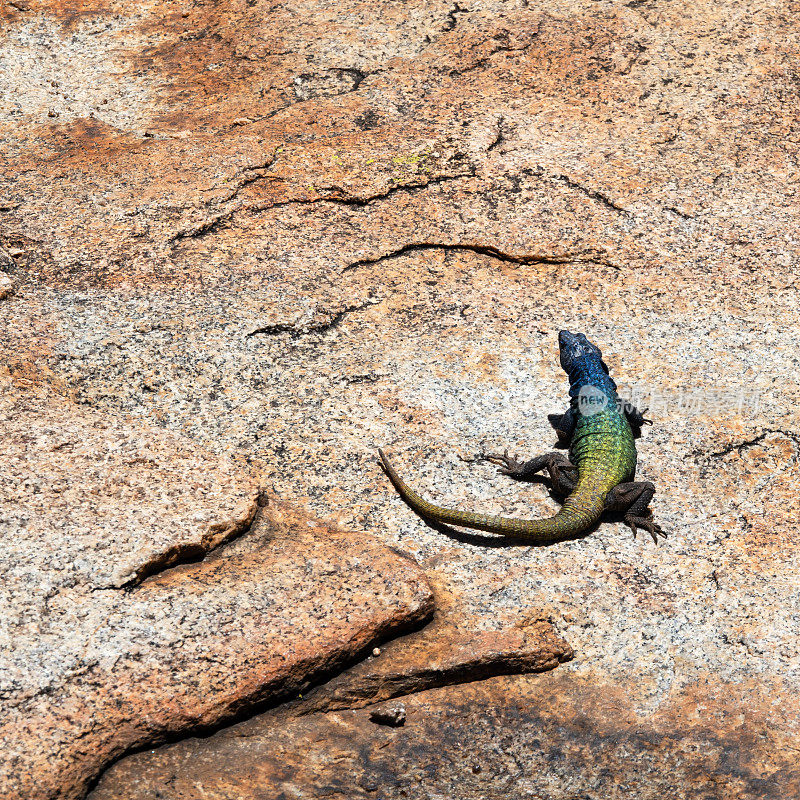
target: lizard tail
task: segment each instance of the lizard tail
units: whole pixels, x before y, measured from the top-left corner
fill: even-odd
[[[412,509],[425,519],[435,522],[455,525],[499,534],[513,538],[538,543],[553,542],[573,536],[584,531],[600,518],[603,509],[576,508],[574,503],[568,498],[561,510],[555,516],[534,520],[516,519],[445,508],[428,502],[409,487],[397,473],[382,450],[378,450],[383,469],[400,495]]]

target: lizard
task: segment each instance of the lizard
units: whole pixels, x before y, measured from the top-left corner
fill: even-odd
[[[554,495],[565,498],[560,510],[554,516],[532,520],[508,518],[437,506],[425,500],[401,479],[382,449],[378,450],[381,466],[401,496],[415,512],[428,521],[482,530],[533,543],[550,543],[577,536],[590,530],[606,511],[620,512],[635,537],[638,527],[646,530],[657,544],[659,535],[666,538],[667,534],[653,520],[649,505],[656,491],[652,481],[634,481],[637,462],[635,439],[639,437],[642,425],[653,423],[630,403],[621,401],[600,349],[583,335],[561,330],[559,334],[560,363],[570,380],[570,406],[563,415],[548,415],[562,446],[569,446],[568,458],[563,453],[551,452],[523,462],[507,454],[482,454],[479,458],[498,465],[500,473],[518,480],[529,480],[543,470],[547,470]]]

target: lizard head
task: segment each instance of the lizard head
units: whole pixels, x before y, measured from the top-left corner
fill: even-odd
[[[608,370],[602,360],[602,354],[599,348],[587,339],[583,333],[574,334],[566,330],[559,331],[560,361],[562,367],[567,373],[571,373],[575,366],[579,363],[585,361],[587,357],[599,361],[607,374]]]

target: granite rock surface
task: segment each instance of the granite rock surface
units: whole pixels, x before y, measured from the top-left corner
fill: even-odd
[[[304,698],[309,712],[270,711],[220,772],[211,768],[238,734],[224,732],[117,764],[95,790],[120,798],[160,776],[209,796],[266,797],[316,792],[336,769],[334,746],[349,754],[340,772],[368,775],[370,747],[382,752],[379,784],[399,796],[426,797],[431,787],[457,798],[467,767],[458,752],[469,737],[482,754],[478,776],[511,797],[625,797],[784,798],[798,795],[800,732],[800,558],[797,546],[800,201],[799,4],[774,0],[702,2],[591,0],[442,2],[138,3],[15,0],[3,7],[0,58],[0,241],[0,340],[12,396],[51,392],[92,413],[180,437],[212,458],[226,457],[308,513],[349,530],[363,531],[415,557],[436,593],[436,624],[467,665],[494,662],[490,670],[463,668],[460,687],[432,642],[428,658],[443,667],[429,681],[413,641],[375,678],[384,653]],[[474,459],[484,449],[536,454],[554,444],[545,414],[563,410],[567,384],[558,366],[556,332],[566,326],[598,342],[617,382],[656,421],[639,442],[640,476],[657,484],[654,513],[671,537],[658,549],[613,521],[576,540],[538,549],[429,529],[400,502],[374,462],[375,447],[386,447],[401,473],[428,497],[492,512],[536,516],[556,508],[541,486],[513,484]],[[314,761],[297,760],[289,778],[269,758],[279,725],[300,755],[314,743]],[[370,723],[371,704],[391,702],[402,695],[407,722],[396,729]],[[554,672],[509,677],[513,652],[523,673],[568,660]],[[184,523],[178,535],[196,543],[205,533]],[[529,631],[543,625],[542,651]]]
[[[373,539],[331,528],[277,501],[267,502],[245,470],[169,431],[128,424],[53,398],[4,403],[3,585],[0,594],[0,735],[4,744],[0,768],[0,794],[10,800],[81,796],[103,766],[123,752],[190,729],[213,726],[249,707],[294,693],[312,679],[345,665],[395,630],[424,622],[433,609],[431,591],[420,569]]]
[[[471,800],[495,797],[571,799],[585,797],[656,800],[665,797],[737,798],[798,796],[794,752],[771,750],[772,742],[745,730],[738,735],[720,736],[720,728],[697,715],[693,703],[669,708],[671,718],[643,719],[625,694],[583,681],[561,669],[541,676],[500,677],[444,688],[431,689],[403,698],[405,724],[395,727],[374,723],[371,711],[390,713],[397,703],[289,717],[270,712],[262,716],[259,725],[236,725],[208,740],[190,739],[154,752],[135,755],[112,768],[90,796],[92,800],[143,800],[166,796],[173,800],[192,800],[202,796],[220,800],[308,797],[361,798],[456,797]],[[715,709],[735,711],[723,701]]]

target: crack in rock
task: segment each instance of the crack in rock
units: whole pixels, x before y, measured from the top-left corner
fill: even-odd
[[[473,13],[472,10],[463,8],[456,2],[451,9],[447,13],[443,29],[446,32],[452,31],[458,23],[457,16],[461,14],[469,14]]]
[[[497,118],[496,125],[497,131],[494,140],[487,146],[486,153],[491,152],[505,143],[506,141],[505,119],[502,115]]]
[[[182,543],[177,544],[147,561],[138,568],[133,578],[119,587],[95,587],[99,589],[130,589],[142,583],[145,579],[177,566],[199,562],[215,549],[244,535],[251,530],[259,517],[261,510],[269,505],[269,498],[265,492],[261,491],[246,516],[239,520],[230,520],[212,525],[201,538],[200,542]]]
[[[501,675],[527,674],[548,671],[572,659],[575,652],[562,640],[558,640],[562,647],[542,647],[540,641],[533,646],[522,643],[507,644],[505,649],[481,648],[481,634],[475,634],[478,645],[472,653],[459,655],[459,642],[453,649],[457,652],[449,663],[412,666],[404,671],[401,663],[398,670],[357,677],[351,685],[324,692],[319,698],[310,697],[306,706],[297,710],[297,716],[333,711],[357,709],[400,697],[404,697],[441,687],[477,682]]]
[[[317,97],[324,97],[335,96],[356,91],[368,74],[356,68],[331,68],[319,73],[303,73],[295,77],[293,81],[294,92],[299,101],[305,101]]]
[[[452,69],[446,72],[451,77],[459,77],[487,65],[497,53],[524,52],[530,47],[530,43],[523,46],[517,47],[502,44],[493,49],[486,55],[468,66],[458,69]],[[532,36],[537,36],[538,30],[532,33]]]
[[[615,211],[625,216],[632,216],[632,212],[620,206],[605,194],[598,190],[587,187],[565,174],[553,173],[548,173],[543,167],[539,166],[535,169],[522,171],[526,174],[556,182],[573,189],[577,190],[586,196],[598,202],[605,207]]]
[[[358,260],[347,265],[342,269],[342,273],[366,266],[371,266],[410,253],[433,250],[460,252],[470,252],[481,255],[485,255],[502,262],[523,265],[546,264],[587,263],[610,267],[617,270],[621,270],[621,266],[595,255],[584,253],[579,254],[547,255],[540,254],[518,255],[505,252],[491,245],[478,245],[459,243],[411,243],[378,257]]]
[[[778,435],[783,436],[794,443],[797,448],[800,449],[800,437],[798,434],[780,429],[768,429],[751,438],[738,442],[734,442],[722,448],[721,450],[709,453],[707,458],[718,458],[729,454],[734,451],[740,454],[745,450],[759,444],[771,435]]]
[[[696,216],[687,213],[681,210],[674,206],[670,206],[663,209],[665,212],[669,212],[673,214],[686,220],[695,220]]]
[[[303,198],[246,206],[240,203],[214,216],[206,218],[194,226],[177,232],[167,239],[167,245],[185,238],[198,238],[218,230],[221,224],[231,219],[242,209],[255,213],[259,213],[273,209],[297,205],[331,204],[359,208],[366,207],[373,203],[387,198],[397,193],[415,193],[428,187],[473,177],[476,173],[474,167],[470,167],[468,171],[440,176],[416,183],[410,183],[392,187],[376,194],[363,196],[349,194],[339,186],[321,187],[332,194],[308,198]],[[226,201],[232,200],[244,186],[251,184],[260,179],[284,180],[275,176],[257,175],[244,181]]]
[[[297,339],[303,336],[319,333],[324,333],[336,328],[346,316],[382,302],[382,298],[377,299],[373,298],[357,305],[347,306],[336,313],[326,321],[306,326],[300,326],[283,323],[270,324],[256,329],[247,334],[246,338],[258,335],[264,335],[273,336],[288,333],[291,339]]]
[[[266,114],[251,118],[242,118],[234,121],[228,127],[236,127],[253,124],[271,119],[283,112],[296,106],[301,105],[319,96],[328,97],[357,92],[364,81],[373,75],[381,74],[389,70],[382,68],[367,70],[350,67],[343,68],[331,68],[325,71],[332,74],[326,83],[322,77],[323,73],[302,73],[293,80],[293,88],[296,100],[290,101]],[[340,88],[347,83],[348,78],[350,82],[350,88]],[[338,77],[339,91],[334,87]]]

